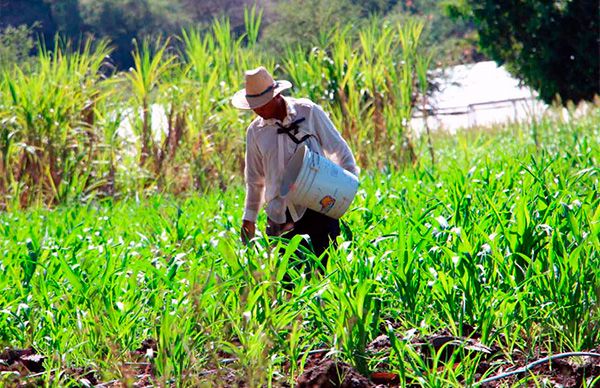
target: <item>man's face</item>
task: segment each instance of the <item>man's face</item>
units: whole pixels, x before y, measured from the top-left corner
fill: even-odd
[[[268,119],[275,118],[277,113],[281,97],[281,95],[276,95],[270,102],[260,107],[252,109],[255,113],[264,119]]]

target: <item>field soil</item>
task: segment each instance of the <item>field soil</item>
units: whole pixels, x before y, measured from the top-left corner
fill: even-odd
[[[148,338],[130,355],[134,358],[140,359],[139,363],[127,363],[123,370],[128,375],[127,382],[118,380],[108,381],[101,381],[97,371],[80,367],[68,368],[61,371],[53,370],[47,371],[44,366],[46,356],[39,354],[32,348],[22,349],[4,349],[0,354],[0,383],[8,387],[31,387],[44,385],[44,376],[49,373],[53,379],[60,375],[62,380],[66,378],[82,386],[118,387],[123,386],[143,387],[150,386],[157,381],[152,363],[142,361],[150,354],[157,351],[156,342]],[[431,364],[432,354],[438,354],[443,361],[454,360],[456,367],[464,357],[481,356],[475,377],[476,381],[516,370],[548,355],[547,351],[539,348],[533,353],[539,356],[534,359],[527,357],[524,351],[516,350],[509,356],[503,353],[497,345],[487,346],[479,342],[479,336],[470,326],[465,326],[463,331],[468,337],[453,336],[444,331],[428,336],[414,335],[410,340],[411,346],[426,360]],[[399,375],[382,364],[368,376],[363,376],[349,364],[326,357],[324,351],[311,353],[304,366],[304,373],[295,380],[299,388],[311,388],[315,387],[330,388],[367,388],[400,387]],[[538,383],[543,380],[548,386],[561,387],[580,387],[594,378],[600,376],[600,357],[580,357],[555,359],[532,368],[528,371],[481,385],[490,388],[515,384],[521,379],[528,376],[536,376]],[[188,376],[195,381],[205,381],[225,387],[249,387],[243,376],[243,371],[238,370],[227,354],[222,354],[221,366],[212,365],[201,372],[199,376]],[[390,354],[392,346],[387,335],[381,335],[373,340],[367,348],[369,355],[386,356]],[[420,387],[416,381],[407,381],[408,387]],[[600,345],[588,352],[600,354]],[[526,386],[536,387],[536,382],[532,380]],[[277,386],[286,387],[290,385],[282,382]],[[496,371],[488,373],[494,365]]]

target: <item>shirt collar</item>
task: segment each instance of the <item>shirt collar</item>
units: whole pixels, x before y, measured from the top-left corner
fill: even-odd
[[[268,126],[274,126],[278,123],[280,123],[284,126],[288,125],[296,118],[297,112],[295,107],[295,103],[289,98],[283,97],[286,104],[287,115],[282,122],[279,120],[274,118],[268,119],[264,119],[258,115],[257,127],[262,128]]]

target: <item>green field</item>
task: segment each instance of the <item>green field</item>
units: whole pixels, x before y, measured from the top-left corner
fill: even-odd
[[[299,260],[294,253],[298,240],[274,242],[259,236],[250,247],[243,247],[238,237],[244,190],[241,186],[186,198],[152,196],[142,199],[108,200],[48,209],[38,208],[0,214],[0,346],[21,349],[30,348],[44,357],[43,372],[27,380],[13,372],[1,372],[0,386],[28,382],[64,386],[83,386],[93,379],[103,382],[221,386],[290,386],[317,355],[346,362],[367,377],[378,371],[392,372],[400,383],[429,387],[464,386],[551,353],[597,350],[600,343],[600,210],[599,169],[600,110],[596,107],[586,116],[568,122],[549,118],[533,124],[435,137],[437,164],[395,171],[364,173],[357,198],[346,216],[345,241],[333,252],[323,275],[306,276],[303,265],[318,263],[312,255]],[[465,339],[450,353],[415,343],[440,334]],[[523,384],[543,385],[545,380],[533,371],[504,381],[509,386]],[[475,341],[493,352],[472,352],[464,345]],[[581,385],[591,387],[600,381],[588,373]],[[287,249],[281,256],[267,246],[278,243]],[[379,337],[387,346],[374,349],[372,341]],[[287,271],[293,284],[281,283]],[[155,348],[141,344],[155,341]]]

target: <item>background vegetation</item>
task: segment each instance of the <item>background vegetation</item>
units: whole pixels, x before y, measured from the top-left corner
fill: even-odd
[[[260,33],[261,48],[277,58],[288,44],[300,44],[308,48],[317,43],[320,35],[326,33],[334,24],[368,23],[369,17],[376,16],[390,19],[409,16],[418,16],[429,21],[426,26],[432,43],[441,48],[440,61],[455,62],[469,59],[468,55],[463,58],[456,47],[459,40],[465,48],[474,46],[463,38],[472,30],[468,23],[451,20],[433,0],[400,1],[392,0],[372,0],[368,1],[346,0],[335,1],[315,0],[294,0],[288,1],[272,0],[246,1],[232,0],[102,0],[98,1],[80,0],[30,0],[16,1],[0,0],[0,30],[10,25],[14,27],[35,25],[33,38],[38,34],[42,35],[47,47],[52,47],[55,34],[59,33],[65,38],[75,41],[90,36],[109,39],[114,49],[111,54],[112,61],[120,69],[125,70],[133,64],[132,52],[134,39],[141,41],[144,37],[177,34],[184,28],[209,29],[215,18],[226,16],[230,21],[233,34],[238,37],[245,32],[244,19],[244,8],[256,5],[264,12],[263,29]]]
[[[248,248],[239,243],[238,222],[243,206],[241,186],[184,199],[164,196],[58,207],[52,211],[39,208],[0,214],[0,346],[32,347],[45,358],[45,372],[28,379],[55,386],[82,386],[82,377],[110,381],[164,385],[175,381],[183,386],[247,384],[251,386],[294,384],[312,350],[349,363],[366,375],[381,370],[398,374],[401,383],[429,387],[473,385],[484,372],[489,376],[514,367],[517,359],[535,360],[546,354],[594,349],[600,344],[600,249],[599,130],[600,110],[596,108],[582,119],[546,119],[533,124],[437,138],[439,167],[425,165],[400,172],[365,175],[355,203],[345,219],[356,238],[345,242],[332,255],[323,276],[303,277],[303,264],[319,262],[312,254],[300,259],[292,253],[299,242],[281,243],[285,254],[267,248],[270,243],[261,236]],[[424,351],[413,339],[441,333],[446,336],[475,337],[480,345],[495,349],[490,359],[486,352],[469,350],[470,342]],[[548,384],[534,372],[501,383],[513,386]],[[600,381],[591,368],[579,386],[592,388]],[[156,347],[135,352],[147,338],[155,341]],[[0,384],[17,383],[14,373],[5,373]],[[284,288],[281,283],[287,271],[292,283]],[[389,346],[367,346],[376,338]],[[264,213],[258,221],[264,226]]]
[[[426,89],[429,56],[419,51],[423,25],[415,21],[382,24],[375,20],[359,29],[332,27],[322,45],[307,52],[302,46],[288,46],[278,65],[261,50],[256,49],[262,15],[254,9],[245,13],[245,34],[236,37],[227,20],[213,22],[210,31],[184,30],[176,48],[168,40],[144,41],[135,45],[133,52],[133,67],[128,71],[108,76],[104,59],[111,51],[106,41],[88,41],[75,50],[72,45],[57,40],[54,51],[41,49],[31,70],[15,66],[0,77],[0,168],[1,207],[17,207],[32,204],[54,204],[109,195],[124,195],[158,190],[171,192],[204,191],[217,187],[225,188],[240,177],[243,168],[244,130],[253,116],[234,109],[229,102],[230,96],[242,86],[244,70],[263,64],[295,85],[294,95],[308,97],[324,106],[353,148],[362,168],[392,168],[418,159],[408,126],[415,100],[417,86]],[[163,112],[168,120],[160,122],[158,112]]]
[[[600,341],[600,279],[599,103],[576,115],[573,104],[526,123],[451,136],[413,137],[409,125],[413,109],[422,108],[428,85],[427,71],[439,60],[463,61],[478,56],[468,43],[477,37],[469,21],[454,24],[429,1],[337,1],[302,0],[262,2],[265,10],[234,8],[234,2],[117,0],[103,1],[1,0],[0,73],[0,348],[32,348],[42,357],[44,372],[31,376],[1,373],[0,386],[32,382],[56,386],[85,385],[93,375],[100,382],[197,385],[233,378],[253,386],[295,383],[312,351],[326,349],[330,357],[348,362],[365,375],[381,369],[395,373],[403,384],[414,383],[426,387],[463,386],[516,365],[515,357],[531,360],[550,353],[594,349]],[[245,129],[252,117],[233,108],[228,98],[242,86],[244,71],[262,64],[295,84],[294,95],[308,97],[323,106],[350,144],[364,172],[355,204],[345,218],[344,237],[320,276],[305,277],[305,265],[320,262],[312,254],[295,255],[299,241],[270,241],[261,235],[248,247],[239,243],[238,226],[243,204],[241,180]],[[476,336],[482,344],[496,350],[490,360],[482,353],[468,353],[464,343],[447,359],[442,351],[416,347],[412,339],[438,333],[460,337]],[[389,344],[385,354],[367,345],[381,335]],[[514,384],[547,384],[532,373]],[[148,338],[157,345],[135,353]],[[598,384],[598,377],[581,380],[581,386]],[[214,18],[231,5],[230,17]],[[268,249],[279,243],[285,254]],[[283,287],[286,272],[292,280]]]
[[[594,38],[590,32],[578,41],[569,34],[555,32],[574,23],[554,27],[553,17],[574,18],[569,12],[583,12],[589,4],[576,1],[562,8],[531,8],[527,14],[531,36],[535,36],[535,28],[552,29],[555,37],[569,36],[561,42],[576,42],[577,57],[587,57],[558,75],[556,64],[565,55],[565,44],[552,44],[552,38],[545,39],[542,57],[536,47],[541,40],[535,38],[518,43],[525,36],[512,27],[503,36],[498,28],[519,23],[523,10],[507,9],[502,24],[490,19],[499,7],[474,7],[464,3],[445,6],[455,14],[471,15],[473,20],[454,24],[434,1],[353,1],[295,0],[283,2],[264,2],[252,10],[224,2],[121,0],[92,1],[78,0],[63,1],[29,0],[22,2],[1,1],[0,25],[5,26],[2,35],[0,86],[0,194],[0,207],[25,206],[34,203],[54,204],[96,196],[123,195],[157,190],[177,193],[231,185],[242,169],[243,130],[250,118],[230,108],[227,98],[241,86],[244,70],[262,64],[295,83],[294,95],[309,97],[324,106],[355,151],[363,169],[396,167],[419,159],[408,125],[414,107],[429,88],[427,71],[438,62],[470,60],[480,55],[467,42],[477,36],[469,23],[475,23],[482,31],[482,43],[495,58],[510,52],[510,67],[536,86],[546,100],[558,92],[574,98],[591,98],[598,85],[593,79],[598,66],[591,66],[598,56],[584,55]],[[522,47],[520,52],[508,47],[508,43]],[[39,32],[44,40],[35,44]],[[168,117],[166,122],[159,122],[161,115]]]
[[[448,7],[452,12],[474,22],[479,32],[480,42],[484,52],[499,63],[505,63],[510,71],[539,93],[540,97],[548,103],[552,102],[557,96],[565,101],[591,100],[600,90],[600,20],[597,0],[547,1],[495,1],[461,0]]]
[[[414,18],[420,19],[425,25],[422,43],[432,53],[434,66],[478,61],[486,58],[482,53],[504,65],[517,77],[537,91],[548,104],[558,97],[563,101],[591,100],[600,89],[598,55],[600,49],[597,5],[594,0],[505,2],[501,4],[493,1],[483,2],[460,0],[435,1],[431,0],[372,0],[368,1],[342,0],[333,2],[324,0],[259,0],[255,1],[179,0],[97,0],[30,0],[16,1],[0,0],[0,31],[5,30],[0,65],[5,69],[8,63],[20,63],[24,53],[32,52],[31,39],[37,40],[40,33],[46,47],[53,48],[55,34],[77,43],[90,37],[105,38],[111,42],[110,62],[118,69],[125,70],[132,66],[134,41],[176,35],[186,28],[209,29],[214,18],[226,16],[230,21],[233,34],[237,38],[245,33],[244,7],[255,5],[264,12],[263,27],[259,33],[257,47],[279,63],[287,47],[298,45],[308,50],[315,46],[322,46],[332,26],[353,24],[358,30],[373,18],[394,22]],[[22,30],[18,39],[14,39],[14,28],[30,28],[30,39],[24,39]]]

